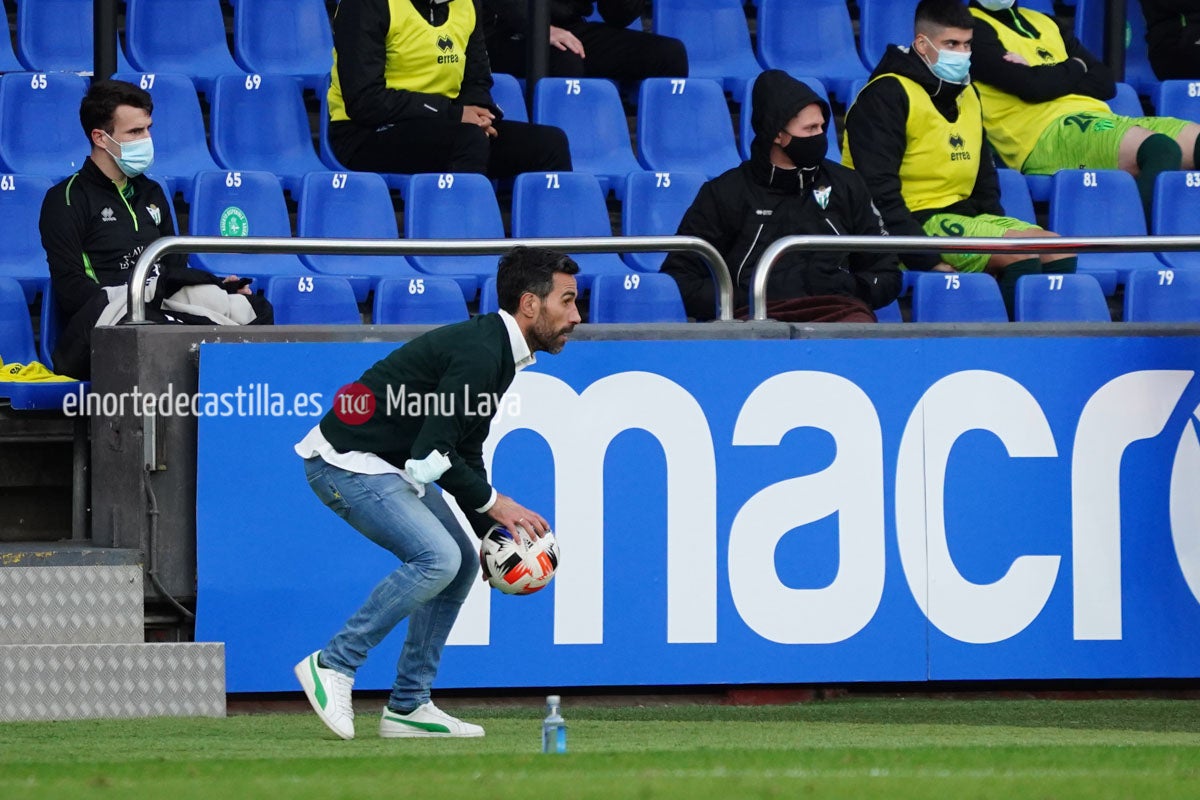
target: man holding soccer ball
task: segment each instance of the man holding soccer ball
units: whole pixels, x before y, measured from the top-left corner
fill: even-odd
[[[453,718],[430,702],[430,692],[447,638],[479,568],[475,542],[456,520],[436,486],[453,494],[478,535],[499,524],[517,536],[519,528],[538,538],[550,530],[545,518],[492,488],[482,461],[483,445],[501,397],[519,370],[534,362],[536,352],[560,353],[580,317],[576,307],[578,266],[570,257],[545,249],[516,247],[500,259],[496,281],[500,311],[424,333],[391,353],[337,393],[333,408],[294,448],[304,460],[309,486],[331,510],[372,541],[396,555],[401,565],[376,586],[365,602],[325,646],[296,665],[294,671],[320,720],[343,740],[355,737],[351,696],[355,673],[370,652],[403,618],[410,620],[395,682],[379,725],[381,737],[483,737],[484,728]]]

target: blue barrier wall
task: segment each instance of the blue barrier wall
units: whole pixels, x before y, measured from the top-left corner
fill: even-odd
[[[881,340],[575,342],[517,376],[485,452],[497,487],[550,518],[560,539],[562,563],[552,587],[531,597],[506,597],[477,584],[454,630],[437,683],[441,687],[636,685],[1196,676],[1200,671],[1200,444],[1196,434],[1200,345],[1195,337],[968,338]],[[201,412],[197,464],[198,639],[226,642],[228,691],[294,690],[290,666],[324,643],[395,563],[314,499],[292,448],[343,386],[396,346],[388,343],[202,344],[200,363]],[[372,654],[355,686],[390,687],[403,626]]]

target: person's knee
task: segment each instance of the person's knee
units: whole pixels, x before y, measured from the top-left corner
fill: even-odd
[[[559,171],[564,172],[573,170],[569,144],[566,134],[562,129],[554,126],[546,126],[540,125],[535,127],[535,132],[537,151],[543,154],[543,170],[548,171]]]
[[[1171,137],[1160,133],[1155,133],[1144,140],[1137,149],[1136,159],[1139,170],[1146,172],[1156,172],[1179,170],[1182,158],[1182,150],[1179,144]]]
[[[670,37],[660,37],[659,45],[656,49],[656,53],[654,73],[646,77],[687,77],[689,69],[688,57],[686,47],[681,40]]]
[[[440,541],[423,552],[410,559],[408,563],[421,573],[423,579],[438,591],[450,584],[462,571],[464,559],[456,543],[452,541]]]
[[[455,134],[452,161],[447,171],[456,172],[485,174],[487,170],[491,144],[490,139],[485,130],[475,125],[461,124]]]

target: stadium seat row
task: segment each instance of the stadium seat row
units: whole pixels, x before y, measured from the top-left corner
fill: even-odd
[[[988,273],[920,273],[914,281],[911,319],[915,322],[1006,322],[1008,317],[996,280]],[[1090,273],[1027,275],[1018,280],[1015,301],[1015,319],[1019,322],[1111,322],[1112,318],[1100,282]],[[1126,279],[1122,319],[1126,322],[1200,322],[1200,270],[1175,270],[1160,267],[1131,270]]]
[[[397,256],[196,254],[192,264],[217,274],[240,273],[264,281],[274,275],[330,274],[349,278],[360,302],[381,277],[453,277],[467,301],[474,299],[483,280],[494,272],[494,256]],[[303,237],[395,239],[399,236],[395,208],[384,179],[372,173],[317,171],[303,175],[297,193],[296,235]],[[208,170],[196,176],[187,218],[192,235],[263,236],[289,237],[293,233],[282,185],[274,175],[259,171]],[[513,188],[512,236],[519,238],[568,237],[605,237],[613,235],[608,209],[596,177],[586,173],[531,173],[517,177]],[[407,239],[506,238],[502,214],[491,182],[477,174],[428,174],[412,176],[403,214]],[[1064,170],[1054,177],[1049,229],[1065,236],[1138,236],[1147,234],[1135,184],[1123,171]],[[8,245],[0,251],[0,274],[20,280],[31,302],[46,280],[45,261],[36,229],[40,202],[52,180],[38,176],[0,175],[0,234]],[[704,179],[700,173],[634,172],[625,178],[621,233],[632,236],[673,234]],[[1163,173],[1157,181],[1153,231],[1157,235],[1200,235],[1200,172]],[[1133,269],[1200,270],[1200,253],[1185,252],[1082,254],[1078,271],[1094,275],[1109,296]],[[662,253],[578,254],[584,290],[597,274],[629,275],[657,272],[666,256]],[[1003,203],[1012,215],[1032,220],[1032,204],[1020,175],[1001,169]]]
[[[911,5],[890,0],[858,0],[860,36],[857,44],[847,0],[804,0],[805,27],[822,32],[820,36],[795,36],[797,8],[793,0],[757,0],[757,50],[752,47],[748,20],[741,0],[655,0],[652,23],[654,31],[681,39],[688,48],[691,76],[715,79],[736,96],[763,68],[780,68],[797,75],[811,75],[827,84],[842,102],[850,101],[853,83],[865,79],[889,43],[907,43],[912,37]],[[316,90],[331,66],[332,35],[328,7],[324,0],[249,0],[233,3],[233,49],[230,53],[220,0],[126,0],[125,47],[118,50],[119,71],[187,73],[205,93],[217,75],[238,72],[291,75]],[[0,37],[0,71],[90,71],[92,66],[92,0],[41,0],[17,4],[17,51],[5,37]],[[1142,95],[1153,95],[1158,82],[1149,67],[1144,37],[1145,25],[1139,0],[1126,2],[1127,51],[1125,61],[1129,81]],[[1074,15],[1074,34],[1097,56],[1104,57],[1106,0],[1079,0]],[[1024,0],[1024,7],[1053,15],[1053,0]]]

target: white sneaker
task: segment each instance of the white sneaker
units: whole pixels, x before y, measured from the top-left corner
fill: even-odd
[[[295,666],[294,671],[313,709],[324,724],[342,739],[354,739],[354,714],[352,699],[353,678],[331,669],[320,667],[317,659],[321,651],[316,651]]]
[[[427,702],[408,714],[400,714],[385,707],[380,724],[380,737],[387,738],[428,737],[481,737],[485,735],[484,729],[480,726],[462,721],[442,711],[431,702]]]

